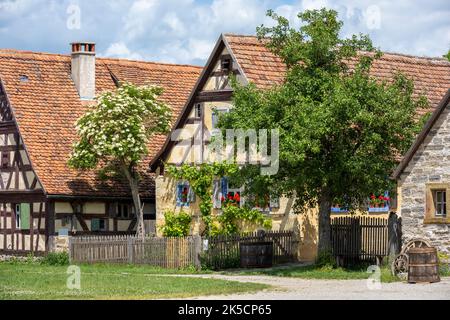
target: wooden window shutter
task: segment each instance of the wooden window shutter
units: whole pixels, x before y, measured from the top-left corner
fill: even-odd
[[[91,231],[96,232],[94,231],[99,231],[100,229],[100,220],[98,219],[92,219],[91,222]]]
[[[221,181],[219,179],[215,179],[213,183],[213,202],[214,208],[218,209],[221,208],[221,201],[222,195],[220,185]]]
[[[182,183],[178,182],[176,188],[176,203],[177,207],[181,207],[182,205],[182,195],[183,187]]]
[[[20,206],[20,218],[21,224],[20,226],[22,230],[29,230],[30,228],[30,208],[31,208],[29,203],[22,203]]]
[[[226,198],[228,194],[228,179],[227,177],[223,177],[221,180],[221,190],[222,196],[224,196]]]

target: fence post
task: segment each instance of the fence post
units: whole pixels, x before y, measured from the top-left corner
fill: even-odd
[[[133,243],[133,239],[134,238],[130,237],[128,239],[128,262],[129,264],[133,264],[134,262],[134,256]]]
[[[194,238],[194,264],[197,269],[200,269],[201,267],[200,254],[201,256],[202,250],[202,237],[199,235],[195,235]]]
[[[388,223],[388,237],[389,247],[388,251],[389,257],[389,261],[392,262],[395,258],[396,255],[400,252],[401,242],[401,227],[399,219],[396,213],[391,212],[389,216]]]
[[[68,239],[68,243],[69,263],[71,266],[73,259],[73,255],[72,240],[72,236],[69,236]]]

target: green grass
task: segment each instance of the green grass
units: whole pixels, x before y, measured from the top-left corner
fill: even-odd
[[[291,277],[307,279],[339,280],[368,279],[370,275],[367,271],[367,267],[343,268],[335,268],[331,266],[324,266],[320,267],[315,265],[309,265],[303,266],[282,267],[269,269],[255,270],[241,270],[234,272],[223,272],[229,274],[258,275],[262,275],[286,277]],[[392,276],[389,269],[384,266],[381,270],[381,282],[390,282],[399,281],[396,277]]]
[[[268,285],[209,279],[204,279],[184,277],[171,277],[170,273],[196,274],[196,270],[169,270],[140,266],[95,265],[91,266],[85,265],[81,266],[81,290],[69,290],[66,286],[67,276],[67,266],[52,266],[35,263],[0,263],[0,300],[20,299],[59,300],[68,299],[72,300],[85,299],[107,300],[105,299],[125,299],[129,300],[140,299],[179,298],[202,295],[223,294],[258,291],[269,287]]]

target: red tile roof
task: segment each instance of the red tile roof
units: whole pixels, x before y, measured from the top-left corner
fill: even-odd
[[[0,78],[3,83],[25,144],[35,171],[48,194],[107,197],[111,196],[129,197],[129,187],[124,181],[104,182],[99,180],[95,171],[81,172],[66,167],[72,144],[76,141],[75,121],[85,112],[85,104],[80,99],[71,77],[71,56],[65,55],[38,53],[10,50],[0,50]],[[162,99],[172,107],[175,121],[201,71],[200,67],[192,66],[132,61],[116,59],[96,58],[96,92],[116,89],[111,73],[120,81],[128,81],[138,85],[149,84],[162,86],[165,90]],[[149,146],[150,154],[142,163],[141,171],[144,178],[141,190],[144,196],[153,196],[153,181],[147,170],[147,164],[161,147],[165,139],[164,135],[153,138]],[[25,75],[30,79],[26,82],[20,81],[20,75]]]
[[[372,69],[372,74],[381,79],[391,79],[394,72],[400,71],[414,81],[416,94],[425,94],[430,102],[430,109],[426,110],[420,110],[419,113],[435,110],[434,109],[450,87],[450,62],[442,58],[434,58],[418,57],[399,54],[388,53],[384,53],[382,57],[374,62]],[[282,82],[283,81],[286,68],[282,60],[268,50],[255,36],[247,36],[241,35],[225,34],[225,38],[228,44],[246,76],[249,81],[254,82],[259,88],[266,88]]]

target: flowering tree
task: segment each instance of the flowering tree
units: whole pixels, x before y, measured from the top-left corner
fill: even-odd
[[[143,237],[145,233],[143,219],[143,210],[139,193],[139,184],[140,178],[137,168],[139,163],[148,152],[147,144],[153,135],[167,133],[170,129],[171,109],[164,103],[159,98],[162,93],[162,88],[151,86],[138,87],[129,83],[124,83],[114,92],[105,92],[96,99],[96,103],[89,107],[88,111],[78,120],[76,129],[80,139],[74,146],[69,161],[69,166],[78,169],[84,170],[96,168],[100,166],[103,172],[109,172],[126,178],[130,186],[133,201],[138,220],[137,235]]]

